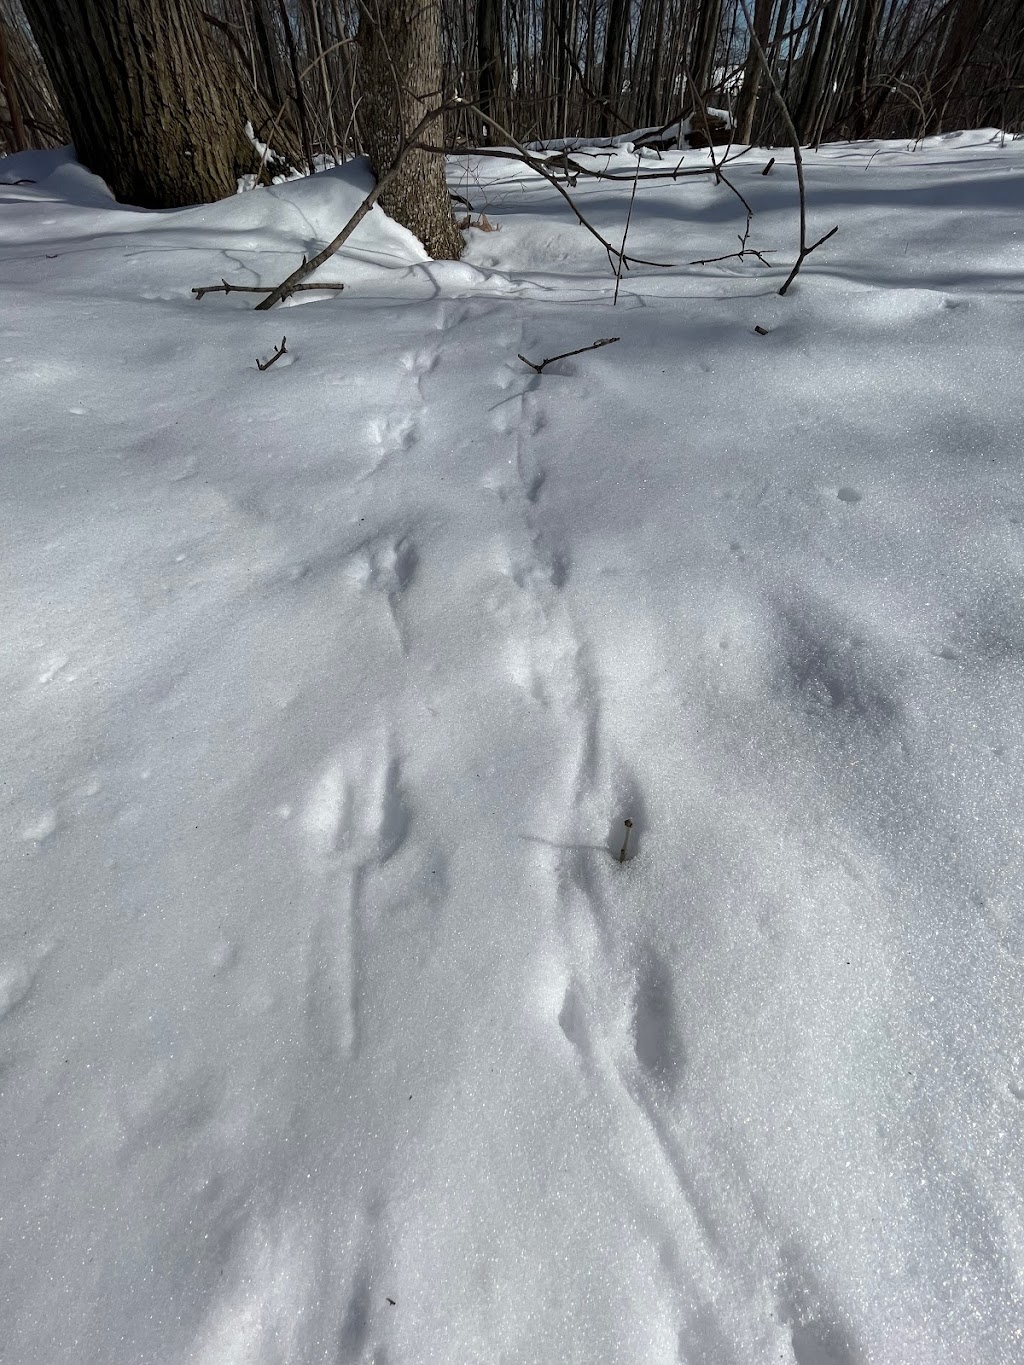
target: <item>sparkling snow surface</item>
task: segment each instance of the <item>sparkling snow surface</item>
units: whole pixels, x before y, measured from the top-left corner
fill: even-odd
[[[376,210],[320,276],[348,286],[257,315],[252,294],[191,298],[193,285],[274,282],[338,231],[370,183],[360,165],[168,214],[124,208],[64,153],[0,160],[0,685],[0,1359],[13,1365],[346,1365],[669,1365],[1007,1365],[1024,1359],[1024,149],[987,131],[925,142],[836,145],[807,156],[811,237],[841,227],[779,299],[798,231],[792,156],[754,151],[730,172],[755,209],[750,242],[771,259],[685,265],[736,249],[744,209],[709,178],[638,184],[628,249],[679,268],[629,270],[615,310],[608,259],[544,180],[486,157],[451,165],[451,181],[500,231],[471,230],[464,262],[431,264],[413,238]],[[580,208],[618,243],[637,161],[622,147],[599,155],[623,181],[579,183]],[[611,336],[621,341],[534,373],[522,364]],[[264,374],[256,369],[285,335],[288,353]]]

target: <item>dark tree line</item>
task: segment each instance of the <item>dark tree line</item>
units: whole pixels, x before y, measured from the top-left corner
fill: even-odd
[[[119,197],[153,205],[193,202],[230,192],[236,177],[365,152],[380,175],[424,112],[448,100],[447,112],[420,137],[435,150],[408,154],[407,171],[388,192],[384,205],[426,239],[436,255],[456,251],[437,147],[617,134],[725,109],[738,142],[784,143],[788,136],[747,23],[766,56],[802,143],[871,136],[912,138],[963,127],[994,125],[1024,132],[1024,0],[0,0],[0,152],[74,139],[81,158],[109,180]]]

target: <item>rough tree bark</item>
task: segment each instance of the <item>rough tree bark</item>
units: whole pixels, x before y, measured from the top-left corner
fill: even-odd
[[[363,98],[361,124],[373,173],[380,179],[394,163],[403,143],[425,114],[443,102],[440,48],[441,0],[368,0],[360,20],[359,35]],[[405,158],[402,173],[383,192],[380,202],[385,211],[417,236],[434,259],[459,259],[465,245],[455,223],[445,180],[443,156],[439,153],[413,150]],[[442,119],[434,120],[421,140],[439,148],[443,138]]]
[[[109,184],[117,199],[146,207],[165,208],[212,200],[234,192],[238,175],[253,168],[254,152],[246,143],[240,89],[228,61],[222,61],[194,0],[35,0],[24,0],[24,9],[54,85],[80,160]]]
[[[735,133],[737,144],[749,144],[751,140],[761,78],[761,61],[755,44],[751,41],[746,62],[735,115]],[[768,50],[773,0],[755,0],[753,16],[754,32],[763,49]]]
[[[614,131],[615,123],[613,111],[617,111],[621,99],[624,60],[629,18],[629,0],[609,0],[602,72],[601,93],[604,105],[600,122],[600,130],[603,135],[609,135]]]
[[[500,122],[504,119],[503,99],[504,91],[504,74],[501,41],[501,0],[477,0],[476,20],[477,26],[478,72],[479,104],[485,115]],[[493,141],[489,127],[484,130],[485,141]]]

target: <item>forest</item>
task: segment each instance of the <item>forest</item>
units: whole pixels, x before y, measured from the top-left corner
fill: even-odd
[[[499,124],[521,141],[617,134],[643,127],[664,127],[707,106],[728,111],[736,142],[768,145],[786,140],[778,109],[767,93],[751,30],[763,48],[786,99],[802,143],[871,137],[921,137],[961,127],[996,126],[1015,132],[1024,127],[1024,23],[1018,0],[441,0],[431,21],[439,24],[442,94],[462,93],[484,113],[451,113],[444,135],[454,146],[502,141]],[[347,156],[366,148],[367,116],[357,39],[359,26],[402,7],[380,0],[190,0],[178,8],[198,26],[202,59],[210,69],[230,68],[239,82],[255,134],[296,161]],[[0,149],[59,145],[70,136],[26,19],[91,8],[73,0],[0,0]]]

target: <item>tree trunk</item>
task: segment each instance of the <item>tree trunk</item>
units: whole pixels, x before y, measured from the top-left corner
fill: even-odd
[[[792,116],[800,142],[805,143],[816,141],[821,119],[826,82],[825,78],[840,10],[839,0],[827,0],[821,16],[816,39],[811,52],[808,69],[799,103]]]
[[[500,0],[477,0],[476,14],[477,36],[479,98],[480,106],[485,116],[503,122],[504,66],[502,53],[500,19]],[[484,141],[493,141],[490,128],[484,127]]]
[[[359,32],[362,73],[362,128],[373,172],[379,178],[394,164],[408,136],[427,113],[442,103],[440,46],[441,0],[370,0],[361,17]],[[444,159],[440,152],[412,151],[405,156],[402,172],[379,199],[385,211],[420,238],[429,254],[436,259],[459,259],[464,245],[455,223],[445,180]],[[419,139],[433,146],[442,147],[443,131],[438,118]]]
[[[24,0],[24,9],[54,85],[81,162],[107,182],[118,200],[151,208],[167,208],[214,200],[234,193],[238,176],[255,166],[254,152],[245,140],[242,95],[231,66],[222,57],[195,0],[31,0]]]
[[[10,124],[10,134],[12,149],[15,153],[25,150],[28,144],[12,73],[8,63],[6,35],[4,21],[0,17],[0,94],[5,98]]]
[[[744,68],[744,73],[735,116],[735,137],[738,144],[750,144],[762,71],[761,60],[754,42],[749,39],[749,49]],[[752,18],[753,32],[763,49],[768,51],[773,0],[756,0]]]
[[[625,45],[628,31],[629,11],[629,0],[609,0],[602,69],[602,82],[601,93],[604,106],[600,123],[601,134],[610,135],[615,129],[614,113],[618,112],[622,94],[622,79]]]

